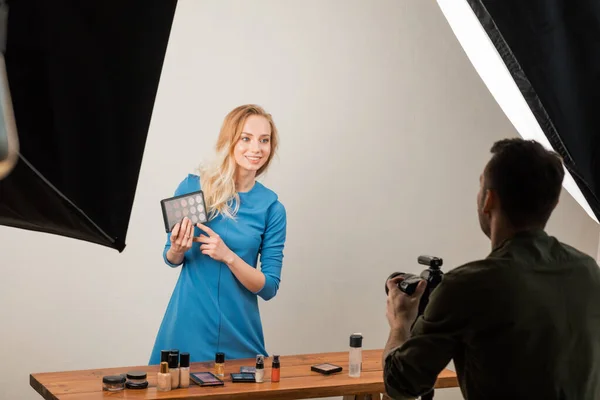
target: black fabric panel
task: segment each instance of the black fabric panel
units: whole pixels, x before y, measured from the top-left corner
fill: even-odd
[[[553,146],[563,157],[566,165],[596,216],[600,220],[600,113],[598,109],[600,102],[600,0],[467,0],[503,59],[545,134]]]
[[[177,0],[128,0],[124,1],[74,0],[29,0],[10,2],[6,62],[23,159],[9,176],[0,182],[0,224],[62,235],[123,250],[148,130]]]
[[[2,225],[55,234],[84,240],[111,247],[116,245],[110,237],[100,233],[99,229],[66,199],[62,197],[44,180],[21,160],[6,180],[6,184],[0,181],[0,212]],[[27,188],[18,187],[18,182],[27,182]]]

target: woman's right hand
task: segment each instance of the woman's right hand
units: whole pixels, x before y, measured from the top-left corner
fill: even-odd
[[[185,217],[181,223],[177,223],[174,227],[171,233],[170,239],[171,245],[171,252],[175,255],[182,256],[192,247],[193,241],[194,226],[192,222],[189,218]]]

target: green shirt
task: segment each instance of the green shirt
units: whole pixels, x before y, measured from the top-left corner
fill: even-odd
[[[443,280],[430,296],[430,303],[413,326],[410,339],[389,354],[385,360],[384,381],[388,394],[395,399],[414,398],[432,389],[439,373],[453,360],[463,396],[469,400],[515,399],[572,400],[600,399],[600,270],[594,259],[546,234],[541,230],[521,233],[496,248],[487,258],[460,266],[446,273]]]

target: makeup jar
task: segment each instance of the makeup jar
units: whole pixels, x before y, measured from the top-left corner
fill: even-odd
[[[112,375],[108,376],[103,376],[103,390],[112,392],[124,390],[125,386],[126,378],[124,375]]]
[[[129,389],[144,389],[148,387],[147,376],[146,372],[140,371],[131,371],[126,374],[127,381],[125,386]]]

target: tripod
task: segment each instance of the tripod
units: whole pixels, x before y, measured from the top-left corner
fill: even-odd
[[[426,265],[430,268],[425,269],[419,276],[427,282],[427,286],[419,304],[418,316],[422,315],[429,301],[430,295],[441,282],[443,277],[443,273],[440,269],[444,261],[440,258],[428,256],[418,256],[418,264]],[[434,389],[420,397],[423,400],[432,400],[434,396]]]

